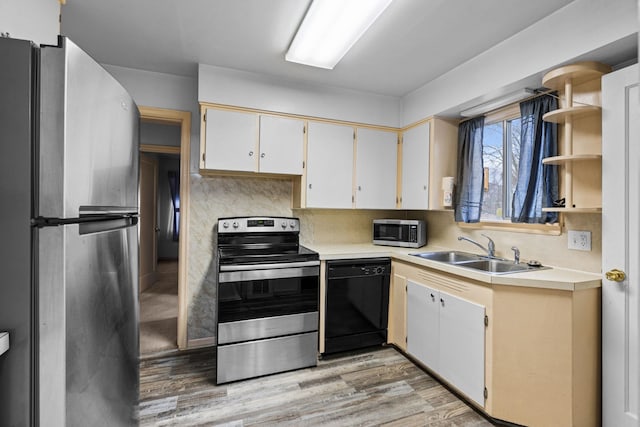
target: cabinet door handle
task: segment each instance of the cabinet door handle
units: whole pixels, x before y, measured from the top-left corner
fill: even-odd
[[[358,186],[358,191],[361,191],[362,190],[361,186]]]
[[[310,189],[312,189],[312,184],[310,183],[308,187]]]
[[[265,158],[265,153],[261,153],[260,157],[263,158]]]
[[[435,302],[435,297],[433,293],[431,293],[430,296],[433,302],[434,300]]]
[[[440,298],[441,305],[444,306],[445,304],[445,303],[444,299]]]
[[[254,152],[253,151],[249,151],[248,155],[251,157],[252,155],[253,157]]]

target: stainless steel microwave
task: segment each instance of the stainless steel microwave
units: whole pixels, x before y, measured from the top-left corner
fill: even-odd
[[[427,243],[426,234],[426,225],[425,221],[419,220],[380,219],[379,219],[373,221],[373,244],[403,247],[417,248],[423,246]]]

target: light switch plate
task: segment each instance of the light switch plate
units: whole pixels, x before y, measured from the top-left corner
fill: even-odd
[[[583,251],[591,251],[591,231],[584,231],[568,230],[568,249],[578,250]]]

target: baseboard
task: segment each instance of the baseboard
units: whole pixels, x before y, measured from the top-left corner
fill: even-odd
[[[140,292],[142,292],[149,288],[151,285],[157,281],[157,272],[152,272],[140,277],[140,281],[139,285],[140,289]]]
[[[218,343],[215,337],[205,337],[207,338],[189,339],[187,342],[187,349],[192,349],[206,347],[214,346]]]

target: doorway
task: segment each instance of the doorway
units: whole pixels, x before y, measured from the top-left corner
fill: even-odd
[[[141,115],[140,134],[140,299],[140,353],[142,357],[186,348],[186,253],[188,234],[190,112],[144,107],[139,107]]]
[[[140,290],[140,354],[149,355],[177,349],[178,287],[179,241],[179,193],[178,189],[180,165],[180,153],[150,152],[147,145],[140,156]],[[158,139],[156,134],[163,135],[165,141],[177,144],[169,147],[179,150],[179,128],[173,125],[146,124],[142,122],[140,130],[140,140],[144,141],[151,137]]]

